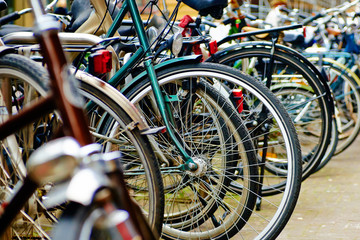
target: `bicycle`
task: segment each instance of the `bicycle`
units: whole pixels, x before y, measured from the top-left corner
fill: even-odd
[[[12,134],[18,129],[25,126],[30,122],[34,121],[45,113],[45,116],[52,111],[55,106],[59,106],[60,115],[62,116],[61,121],[65,129],[65,133],[77,137],[82,145],[86,145],[93,141],[91,136],[87,127],[87,122],[83,116],[81,119],[83,112],[81,104],[82,100],[77,93],[76,89],[69,89],[69,84],[67,90],[72,90],[71,94],[77,94],[72,96],[67,95],[62,92],[63,98],[55,98],[53,94],[46,95],[46,96],[36,103],[29,103],[32,107],[22,111],[18,114],[15,115],[1,125],[2,133],[1,137],[12,143],[13,139],[9,139],[12,137],[6,137]],[[25,185],[21,187],[19,192],[17,192],[14,198],[14,201],[10,201],[9,205],[5,207],[6,203],[2,205],[5,209],[1,219],[2,225],[2,232],[3,232],[20,210],[25,203],[34,208],[33,204],[28,201],[31,196],[35,196],[35,204],[44,212],[44,215],[52,221],[58,221],[53,216],[51,210],[47,211],[41,201],[37,197],[41,197],[46,189],[41,188],[37,194],[33,195],[34,190],[44,183],[43,181],[52,176],[49,176],[54,173],[53,168],[49,168],[48,176],[44,172],[44,179],[41,179],[36,172],[37,171],[47,164],[55,164],[61,159],[62,155],[66,156],[67,152],[58,152],[59,156],[52,156],[42,162],[41,161],[36,163],[36,159],[31,163],[35,163],[30,170],[31,174],[27,176],[21,174],[25,172],[17,172],[17,169],[23,170],[21,166],[21,157],[18,158],[20,162],[14,162],[10,165],[12,161],[18,159],[8,159],[11,161],[6,163],[9,168],[16,175],[7,175],[5,167],[2,167],[2,173],[5,179],[10,181],[4,185],[9,192],[13,188],[12,181],[14,180],[25,178]],[[9,48],[3,47],[1,60],[6,64],[6,60],[10,65],[4,70],[8,72],[6,76],[25,79],[29,83],[33,83],[33,87],[37,88],[41,90],[40,86],[45,83],[40,82],[38,77],[43,75],[44,71],[36,63],[32,63],[29,59],[22,57],[18,55],[10,54],[13,50]],[[124,187],[116,190],[107,183],[105,184],[100,184],[99,186],[104,189],[108,188],[112,192],[116,193],[117,190],[122,191],[122,195],[120,197],[112,194],[114,193],[108,194],[109,200],[113,197],[118,197],[114,200],[118,205],[121,201],[121,206],[129,211],[134,222],[139,225],[147,236],[143,235],[143,238],[149,237],[154,238],[149,230],[147,225],[139,214],[139,208],[127,197],[127,192]],[[2,114],[15,113],[15,108],[12,107],[11,98],[9,101],[9,97],[13,97],[13,103],[27,103],[27,101],[36,98],[37,100],[38,92],[32,91],[33,96],[30,94],[28,99],[21,98],[28,95],[21,95],[21,90],[27,90],[26,85],[17,84],[19,87],[23,86],[24,88],[15,89],[15,85],[5,84],[10,82],[3,81],[2,95],[6,104]],[[43,43],[45,42],[47,47],[54,46],[59,43],[54,26],[50,24],[49,29],[45,27],[42,37]],[[68,163],[73,163],[69,165],[69,172],[65,175],[60,175],[58,180],[67,180],[69,175],[76,166],[78,166],[78,161],[86,156],[82,156],[78,153],[74,156],[69,156],[70,159]],[[112,183],[123,184],[125,187],[125,182],[121,179],[122,175],[119,169],[114,168],[108,169],[107,173]],[[47,233],[39,227],[38,223],[31,219],[32,214],[29,215],[27,211],[21,211],[22,215],[29,220],[30,224],[34,224],[35,231],[35,235],[47,238],[49,237]],[[100,151],[99,146],[89,147],[90,151],[89,153],[94,153],[93,165],[94,164],[101,162],[107,155],[94,154]],[[62,68],[66,64],[64,55],[60,55],[62,63],[56,62],[55,65],[49,65],[50,70],[53,67],[58,70]],[[122,107],[117,109],[120,112],[123,111],[123,117],[126,116],[130,121],[134,120],[138,121],[139,126],[145,127],[146,124],[141,125],[141,118],[137,118],[129,119],[129,116]],[[118,155],[112,156],[108,155],[108,162],[104,166],[109,166],[108,164],[116,163],[119,159]],[[149,157],[153,156],[152,150],[148,148],[149,144],[140,146],[143,148],[144,154]],[[57,59],[58,55],[57,54],[45,55],[53,60],[53,61]],[[124,106],[129,105],[129,102],[125,101],[125,97],[119,99]],[[118,118],[120,124],[127,125],[126,120],[122,120],[119,113]],[[60,140],[53,146],[60,146],[68,140]],[[94,192],[88,191],[91,197],[96,195],[97,188],[93,188]],[[83,162],[84,166],[83,170],[92,171],[90,167]],[[102,171],[103,174],[107,171],[98,166],[97,168],[98,174]],[[36,13],[39,14],[43,12],[38,8],[43,6],[37,4],[35,7],[38,7]],[[64,77],[72,76],[65,66],[66,71]],[[25,69],[31,69],[26,73],[30,75],[28,76],[21,71]],[[1,145],[4,152],[7,148],[6,143]],[[69,103],[69,99],[80,101],[78,102],[70,102],[76,106],[74,106]],[[13,152],[3,153],[4,155],[10,157]],[[62,74],[56,75],[56,79],[61,80]],[[57,113],[53,114],[53,120],[59,117]],[[136,133],[133,137],[129,136],[132,140],[137,140]],[[98,178],[107,181],[105,175]],[[15,149],[14,153],[20,148],[15,145],[13,149]],[[74,210],[83,208],[79,204]],[[65,103],[59,103],[55,100],[63,101]],[[129,111],[129,114],[137,113],[133,111]],[[137,228],[137,234],[142,234]],[[14,232],[17,236],[21,236],[22,233],[18,234]],[[70,120],[70,118],[65,116],[71,116],[74,118]],[[24,141],[24,145],[20,145],[22,148],[26,146]],[[91,198],[87,205],[91,205]],[[101,93],[100,87],[98,87],[98,92]],[[72,199],[81,202],[81,199]],[[139,132],[139,128],[133,132]],[[37,214],[35,216],[40,217],[42,214],[41,215]],[[23,63],[22,68],[18,67]],[[45,95],[44,91],[39,92]],[[23,121],[27,118],[30,121]],[[20,196],[21,201],[17,202]],[[43,41],[45,37],[48,41]],[[55,72],[51,72],[53,77]],[[22,136],[18,134],[20,140]],[[74,139],[69,141],[74,143]],[[42,76],[41,80],[46,79]],[[51,41],[54,38],[55,43]],[[14,93],[9,95],[5,93]],[[20,111],[19,107],[16,111]],[[80,118],[76,118],[78,114]],[[46,129],[46,133],[50,129]],[[141,141],[137,143],[141,145]],[[154,170],[151,174],[155,174]],[[107,203],[106,199],[103,203]],[[39,71],[34,73],[37,69]],[[140,150],[142,148],[136,147]],[[48,63],[52,63],[50,60]],[[130,131],[126,132],[130,134]],[[35,0],[33,3],[36,4]],[[11,144],[8,145],[10,148]],[[53,179],[55,182],[56,178]],[[60,93],[54,91],[58,94]],[[50,44],[54,43],[54,45]]]
[[[322,159],[330,159],[335,148],[336,136],[337,136],[333,130],[335,126],[332,117],[334,110],[334,106],[331,94],[331,91],[327,85],[326,80],[315,66],[303,56],[294,50],[276,43],[281,36],[282,31],[299,28],[301,25],[296,25],[232,34],[216,42],[208,43],[211,41],[207,35],[203,35],[200,26],[202,20],[200,15],[193,22],[183,26],[185,29],[190,29],[191,34],[182,54],[187,55],[192,53],[193,48],[197,47],[201,43],[205,42],[209,55],[204,58],[206,62],[214,62],[228,65],[241,70],[264,82],[286,105],[298,131],[303,153],[303,180],[305,180],[317,167]],[[249,41],[244,41],[239,44],[239,39],[253,36],[261,36],[271,40],[271,42]],[[240,17],[241,22],[238,24],[240,29],[244,26],[244,17]],[[217,51],[215,50],[228,43],[232,43],[224,49]],[[289,105],[290,99],[297,99],[297,104],[293,103]],[[313,132],[314,126],[316,126],[317,132]],[[279,171],[284,167],[279,164]],[[309,115],[304,111],[309,111]]]

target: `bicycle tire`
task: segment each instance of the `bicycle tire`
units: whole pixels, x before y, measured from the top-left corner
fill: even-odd
[[[292,105],[296,104],[301,101],[305,98],[310,98],[313,96],[312,92],[307,90],[307,89],[287,87],[279,90],[275,90],[274,93],[281,101],[285,106],[285,108],[290,109]],[[318,171],[328,163],[334,154],[335,151],[337,146],[338,140],[338,134],[337,125],[335,120],[334,118],[332,122],[332,126],[333,130],[331,132],[332,136],[329,144],[327,148],[327,150],[323,156],[320,163],[317,167],[314,172]],[[292,96],[291,100],[284,100],[288,97],[285,96]],[[288,112],[291,114],[292,110]],[[292,117],[293,119],[296,117]]]
[[[2,112],[2,119],[5,120],[10,114],[14,114],[21,109],[22,105],[27,103],[32,99],[46,94],[46,88],[44,80],[48,79],[47,72],[38,65],[33,63],[29,59],[19,55],[13,54],[7,54],[0,57],[0,78],[2,90],[1,97],[9,98],[12,97],[11,106],[7,105],[2,105],[2,109],[8,109]],[[1,142],[1,174],[2,182],[1,201],[4,201],[10,194],[6,189],[11,190],[14,186],[24,175],[25,164],[22,159],[27,159],[30,155],[32,150],[27,149],[36,145],[36,141],[31,134],[38,129],[41,129],[41,125],[34,124],[33,128],[27,127],[18,131],[14,134]],[[32,204],[28,203],[27,210],[21,212],[20,216],[24,217],[24,222],[18,226],[15,224],[6,233],[9,238],[16,235],[29,237],[36,236],[46,239],[50,239],[49,235],[41,227],[41,223],[35,217],[39,214],[34,204],[39,204],[39,209],[51,217],[45,219],[47,225],[55,222],[54,216],[44,208],[36,195],[34,195]],[[26,83],[38,90],[33,92],[34,96],[25,99],[24,91],[32,92],[30,88],[23,87],[22,81]],[[8,93],[4,93],[4,85],[9,85],[13,83]],[[15,218],[15,223],[19,222],[19,218]],[[5,143],[9,139],[11,143]],[[17,141],[21,138],[21,142]],[[21,153],[18,149],[22,149]]]
[[[229,135],[227,127],[229,124],[225,124],[224,118],[222,113],[217,113],[215,109],[210,109],[215,111],[215,117],[219,118],[218,126],[213,119],[199,117],[195,114],[191,115],[183,113],[186,116],[188,116],[197,128],[196,132],[192,130],[183,134],[193,140],[191,146],[194,151],[195,161],[207,172],[196,174],[182,175],[180,180],[174,182],[170,182],[169,178],[180,178],[174,174],[163,175],[166,191],[165,197],[168,198],[168,206],[170,202],[177,201],[178,195],[186,194],[185,199],[190,198],[196,203],[192,205],[177,204],[178,207],[168,207],[164,218],[165,224],[162,238],[187,238],[185,233],[189,231],[198,231],[198,226],[208,224],[207,221],[214,220],[214,215],[218,215],[217,212],[222,210],[218,205],[223,201],[230,181],[230,174],[236,166],[234,164],[237,159],[232,159],[234,154],[232,139]],[[245,186],[250,186],[243,192],[244,206],[239,206],[236,210],[239,215],[238,220],[236,225],[240,228],[242,223],[240,220],[245,220],[249,218],[251,213],[248,209],[253,209],[256,199],[252,193],[256,189],[255,180],[251,181],[249,180]],[[255,171],[254,162],[255,156],[252,152],[252,146],[245,146],[248,162],[243,159],[243,168],[250,168],[243,171],[249,172],[249,176],[256,175]],[[213,146],[217,140],[224,148],[220,152],[225,156],[223,161],[214,156],[219,152],[214,150],[219,147]],[[204,90],[206,82],[199,82],[197,94],[201,95],[201,90],[215,94],[214,90],[210,90],[209,86]],[[226,103],[222,96],[217,95],[215,99],[221,102],[219,105],[226,109]],[[240,124],[239,128],[243,138],[249,138],[245,129]],[[213,98],[206,96],[200,100],[208,102],[211,107],[215,107],[214,104],[209,103]],[[190,108],[192,104],[191,100],[198,102],[191,96],[190,101],[180,108]],[[218,140],[214,136],[214,126],[219,128]],[[200,138],[197,132],[201,132],[202,143],[196,142],[196,138]],[[211,121],[211,126],[206,128],[202,128],[201,124],[207,125]],[[195,197],[188,193],[190,189],[194,192]],[[180,229],[175,233],[170,230],[174,228]],[[178,130],[179,132],[187,127],[181,126]],[[246,145],[252,145],[249,140]],[[187,184],[192,187],[182,187]],[[189,125],[189,129],[196,128]],[[229,229],[225,232],[230,235]],[[173,115],[180,115],[181,113],[176,113]],[[202,185],[206,185],[206,181],[208,186],[204,187]],[[196,119],[196,118],[200,119],[199,123]],[[203,133],[208,130],[208,134]],[[198,196],[198,201],[194,200]],[[196,184],[197,180],[201,183]],[[213,180],[216,184],[212,185]],[[206,193],[206,197],[202,196]],[[205,205],[202,201],[206,201]],[[221,167],[225,168],[222,171]],[[185,209],[184,211],[179,209]],[[221,152],[226,151],[226,153]]]
[[[290,179],[268,186],[261,186],[262,192],[261,198],[266,206],[271,209],[271,220],[267,219],[265,224],[260,212],[252,213],[248,221],[241,224],[240,228],[236,228],[236,223],[230,226],[214,227],[207,229],[202,224],[203,230],[196,233],[190,231],[182,231],[177,227],[172,228],[166,225],[166,215],[162,238],[171,239],[228,239],[234,234],[238,234],[245,239],[248,238],[264,238],[277,236],[281,231],[290,217],[291,213],[294,209],[299,192],[301,175],[301,164],[300,149],[295,130],[289,117],[275,96],[260,83],[253,79],[240,73],[236,70],[226,66],[212,63],[202,63],[200,64],[189,64],[171,67],[157,73],[159,84],[166,87],[168,83],[180,82],[189,78],[200,79],[204,79],[213,84],[215,79],[218,80],[229,81],[240,86],[259,97],[265,106],[269,108],[274,116],[275,122],[281,127],[277,127],[273,131],[281,129],[282,133],[281,136],[285,136],[285,143],[289,156],[289,168],[286,175]],[[124,90],[124,94],[137,106],[145,96],[151,97],[151,92],[149,80],[145,78],[141,81],[133,88],[128,88]],[[236,184],[236,180],[241,178],[241,174],[235,174],[223,202],[232,194],[241,194],[242,187]],[[272,194],[278,194],[280,199],[276,204],[270,204],[271,200],[264,197]],[[244,116],[240,118],[242,123],[250,119]],[[234,115],[234,107],[232,110],[229,116]],[[259,229],[255,230],[256,223]],[[220,93],[221,89],[215,88]],[[248,130],[254,134],[254,130]],[[257,137],[251,136],[252,140]],[[275,210],[270,208],[276,206]],[[264,125],[261,121],[259,125]],[[272,179],[277,178],[272,175]]]
[[[318,166],[315,170],[314,173],[318,171],[327,165],[332,158],[335,154],[335,153],[339,138],[338,136],[339,134],[335,118],[332,123],[332,129],[333,127],[332,134],[332,135],[328,149],[323,158]]]
[[[126,153],[126,150],[122,150],[121,148],[115,149],[124,153],[122,161],[123,166],[127,165],[130,162],[138,167],[140,166],[146,171],[147,185],[149,187],[145,187],[144,182],[136,183],[141,185],[141,189],[137,191],[143,191],[148,188],[152,188],[148,190],[151,194],[148,196],[144,196],[149,202],[139,206],[150,208],[146,212],[151,228],[159,233],[161,232],[163,219],[163,208],[164,204],[162,179],[158,163],[156,160],[147,136],[142,134],[138,128],[131,129],[131,137],[128,136],[127,142],[133,145],[137,144],[137,154],[142,154],[141,160],[135,161],[132,157],[135,155]],[[103,108],[106,109],[106,113],[112,113],[106,116],[102,116],[99,124],[96,128],[96,132],[105,137],[103,128],[104,128],[103,122],[114,121],[118,124],[121,123],[121,132],[123,132],[133,121],[119,105],[116,101],[98,88],[93,86],[86,82],[80,80],[80,93],[84,96]],[[104,141],[101,137],[97,137],[96,141],[102,144],[104,151],[109,140]],[[122,134],[117,136],[117,138],[126,139],[126,137]],[[125,176],[131,172],[130,168],[127,172],[125,167],[124,172]],[[96,110],[95,114],[99,115],[99,110]],[[141,178],[133,180],[136,181],[142,180]],[[130,181],[130,177],[126,179]],[[133,195],[137,195],[135,191]],[[127,184],[131,185],[128,181]],[[114,150],[113,148],[109,150]]]
[[[314,97],[307,100],[307,102],[311,101],[316,103],[319,108],[315,113],[312,123],[313,122],[317,124],[316,128],[318,132],[314,135],[309,131],[305,131],[300,125],[304,124],[303,118],[300,118],[298,123],[295,123],[299,137],[300,143],[302,147],[303,159],[303,170],[302,179],[305,180],[317,168],[325,154],[331,138],[331,132],[332,112],[327,97],[323,95],[326,92],[316,76],[309,67],[293,55],[288,53],[284,50],[274,51],[273,56],[271,52],[271,48],[260,46],[255,46],[251,47],[247,47],[227,52],[216,58],[211,58],[206,61],[212,61],[227,65],[234,66],[240,60],[256,58],[263,59],[262,64],[265,64],[264,66],[260,66],[258,80],[263,81],[264,77],[262,74],[266,74],[266,64],[270,56],[275,58],[273,80],[277,80],[281,81],[281,75],[285,73],[284,78],[295,78],[295,82],[299,80],[300,84],[294,84],[299,88],[305,88],[313,93]],[[306,150],[306,145],[302,144],[304,139],[308,142],[309,136],[309,132],[314,138],[312,146]],[[278,91],[282,84],[278,85],[274,82],[270,88],[273,91]],[[287,70],[294,71],[298,76],[294,75],[292,71],[287,75]],[[300,110],[300,107],[305,108],[304,104],[298,107]],[[283,84],[287,88],[287,83]],[[299,134],[302,132],[307,135]],[[278,65],[280,69],[276,69]],[[246,72],[246,68],[242,70]],[[291,107],[289,111],[293,110]],[[315,118],[317,114],[319,117]],[[309,121],[309,116],[307,121]]]
[[[346,150],[354,141],[358,135],[360,131],[360,113],[359,109],[360,103],[360,94],[358,82],[348,73],[348,69],[343,69],[341,65],[337,65],[327,61],[324,58],[322,65],[326,68],[330,78],[329,83],[334,95],[335,105],[337,112],[335,118],[338,118],[339,138],[334,155],[337,155],[342,152]],[[314,63],[317,64],[316,60]]]
[[[33,61],[25,57],[14,54],[8,54],[0,58],[0,75],[2,78],[2,82],[6,82],[3,79],[10,79],[18,84],[13,86],[13,93],[19,94],[18,98],[20,98],[20,91],[25,84],[30,89],[25,94],[29,93],[29,100],[35,99],[42,96],[46,95],[47,91],[48,75],[45,69]],[[149,205],[155,204],[151,208],[152,213],[149,220],[151,225],[154,230],[160,231],[162,222],[163,191],[160,173],[155,161],[153,152],[149,146],[148,140],[145,136],[141,135],[139,129],[135,128],[133,132],[127,131],[128,137],[137,145],[134,145],[139,151],[144,162],[149,162],[149,186],[151,186],[151,198],[153,202]],[[47,121],[39,121],[39,123],[25,128],[30,132],[26,135],[21,133],[17,133],[17,139],[24,140],[19,144],[22,144],[22,154],[29,154],[23,157],[26,160],[34,148],[47,141],[50,134],[54,133],[52,128],[47,129]],[[116,107],[114,102],[110,108],[104,104],[102,105],[105,110],[113,110],[111,114],[121,121],[128,121],[122,125],[128,124],[132,120],[125,114],[120,115],[123,111],[120,106]],[[35,202],[40,206],[40,210],[46,212],[46,210],[39,199]],[[106,93],[99,93],[95,96],[103,97],[110,101],[110,96],[106,97]],[[38,141],[36,144],[28,144],[25,146],[25,136],[27,136],[28,141],[32,143]],[[54,112],[52,120],[53,122],[59,117]],[[26,102],[21,98],[17,103],[21,104]],[[16,109],[20,110],[23,105],[19,105]],[[40,193],[45,194],[44,189],[41,189]],[[28,234],[34,234],[41,236],[38,232]],[[98,99],[92,95],[91,98],[95,100]],[[39,226],[35,226],[36,229],[42,229]],[[35,132],[36,134],[35,139],[32,134]],[[57,222],[55,217],[52,221]],[[15,92],[17,86],[19,91]],[[31,210],[36,208],[30,206]],[[44,134],[47,130],[49,134]],[[101,105],[102,101],[97,103]],[[5,150],[3,144],[2,150]],[[24,98],[28,95],[24,94]],[[52,216],[48,212],[47,215]],[[6,157],[1,158],[6,160]],[[1,164],[7,164],[3,162]],[[5,172],[2,176],[4,177]],[[25,216],[29,218],[30,216]]]

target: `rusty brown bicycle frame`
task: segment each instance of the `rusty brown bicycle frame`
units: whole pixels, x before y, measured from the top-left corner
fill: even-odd
[[[74,137],[82,147],[93,142],[88,126],[88,121],[81,106],[76,106],[67,98],[64,87],[64,82],[70,80],[65,78],[63,73],[68,70],[68,64],[59,38],[57,29],[45,28],[36,34],[38,40],[49,72],[51,82],[50,86],[51,90],[50,94],[29,106],[24,108],[20,113],[9,117],[6,121],[0,124],[0,139],[3,139],[14,133],[17,129],[21,128],[31,123],[35,120],[55,110],[59,111],[63,124],[63,130],[65,135]],[[123,209],[128,210],[135,227],[144,239],[155,239],[153,234],[141,213],[140,209],[133,201],[128,194],[121,170],[107,174],[110,179],[118,188]],[[21,194],[15,196],[6,208],[0,218],[5,224],[0,224],[0,233],[7,227],[7,223],[13,219],[23,206],[38,186],[26,177],[25,180],[30,188],[21,197]],[[36,17],[44,14],[41,2],[37,0],[31,0]],[[5,84],[5,89],[1,89],[7,96],[6,92],[10,91],[10,84]]]

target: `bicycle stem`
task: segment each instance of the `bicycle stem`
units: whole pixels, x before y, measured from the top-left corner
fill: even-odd
[[[141,46],[145,52],[145,59],[144,64],[150,80],[151,85],[159,111],[162,117],[168,133],[177,149],[185,160],[184,169],[196,170],[197,166],[181,144],[177,138],[173,130],[170,125],[170,121],[168,113],[166,109],[165,101],[162,94],[160,86],[157,80],[156,72],[152,63],[153,56],[148,39],[144,30],[144,26],[136,5],[134,1],[127,1],[129,10],[136,29]]]

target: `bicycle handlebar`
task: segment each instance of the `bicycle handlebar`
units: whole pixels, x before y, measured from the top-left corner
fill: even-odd
[[[24,14],[32,11],[32,8],[27,8],[22,10],[13,12],[0,18],[0,26],[11,22],[18,19]],[[58,1],[59,0],[53,0],[52,2],[45,7],[45,12],[47,12],[55,6]],[[4,0],[0,0],[0,10],[3,10],[7,8],[6,2]],[[5,2],[5,8],[4,5],[3,5]]]
[[[244,16],[250,20],[255,21],[253,20],[257,20],[257,17],[253,15],[246,13],[242,13]]]
[[[16,12],[11,13],[5,16],[0,18],[0,26],[8,23],[15,20],[19,19],[21,15],[20,16],[19,12],[16,11]]]
[[[356,4],[360,2],[360,0],[356,0],[351,2],[346,2],[340,5],[333,8],[330,8],[326,10],[324,10],[318,13],[314,16],[307,18],[301,23],[304,25],[306,25],[313,21],[317,19],[325,16],[330,13],[335,12],[341,13],[346,11],[347,10],[351,7],[356,5]]]
[[[303,20],[302,24],[305,25],[309,24],[309,23],[314,21],[315,20],[324,16],[324,14],[320,12],[315,15],[316,16],[309,17]]]
[[[48,12],[49,11],[57,4],[58,0],[53,0],[52,2],[48,4],[45,8],[45,12]]]
[[[22,15],[28,12],[32,11],[32,9],[30,8],[26,8],[28,9],[24,9],[20,11],[16,11],[7,15],[4,16],[0,18],[0,26],[11,22],[12,21],[19,19],[21,16]]]

